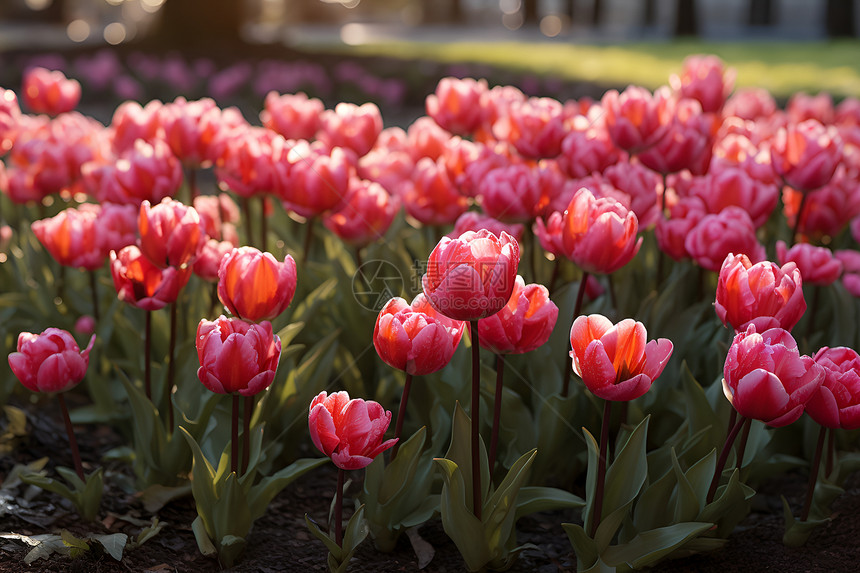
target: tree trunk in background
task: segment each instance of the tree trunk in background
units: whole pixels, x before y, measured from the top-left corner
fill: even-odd
[[[538,0],[523,0],[524,23],[528,24],[531,23],[535,23],[539,22],[538,7]]]
[[[826,29],[828,37],[856,37],[854,4],[854,0],[827,0],[826,7]]]
[[[695,0],[677,0],[676,9],[676,14],[674,36],[698,36],[698,30]]]
[[[654,26],[656,23],[657,10],[656,9],[656,0],[644,0],[644,13],[643,18],[645,26]]]
[[[603,0],[594,0],[593,4],[592,17],[592,26],[599,26],[603,19]]]
[[[232,47],[245,43],[240,34],[244,18],[243,2],[239,0],[209,0],[205,4],[195,0],[166,0],[160,12],[160,21],[150,40],[155,44],[168,49],[185,49],[201,51],[212,50],[224,53],[230,53]]]
[[[773,24],[772,1],[770,0],[750,0],[749,23],[750,26],[769,26]]]

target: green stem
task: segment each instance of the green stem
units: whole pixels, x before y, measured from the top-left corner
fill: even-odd
[[[401,399],[397,417],[394,437],[399,441],[393,446],[390,458],[391,462],[395,459],[400,445],[400,440],[410,391],[412,379],[412,374],[407,372],[403,391],[401,395]]]
[[[165,394],[168,419],[167,433],[171,436],[174,426],[174,416],[172,404],[172,394],[174,386],[175,368],[175,354],[177,321],[177,303],[175,302],[170,304],[170,334],[168,352],[168,362],[167,375],[165,385]]]
[[[342,468],[338,468],[338,479],[334,512],[335,543],[342,548],[342,540],[343,538],[342,527],[343,493],[344,487],[345,472]]]
[[[231,437],[231,471],[238,475],[239,441],[238,431],[239,419],[239,400],[240,396],[237,392],[232,395]]]
[[[571,326],[567,333],[568,343],[566,347],[562,371],[562,397],[567,397],[569,392],[569,387],[572,368],[571,363],[569,338],[573,323],[580,314],[581,310],[589,274],[588,272],[583,272],[579,286],[573,314],[571,321]]]
[[[470,324],[472,351],[472,387],[470,413],[471,417],[471,449],[473,504],[473,512],[476,518],[481,519],[482,499],[480,456],[479,414],[480,410],[480,354],[478,328],[478,320],[472,320]]]
[[[740,442],[739,446],[738,446],[737,463],[736,467],[740,470],[743,466],[743,461],[751,427],[751,419],[747,418],[744,424]]]
[[[793,227],[789,247],[793,246],[796,242],[797,235],[799,230],[802,218],[804,208],[805,208],[807,197],[807,193],[803,192],[801,194],[801,200],[796,217],[795,223]]]
[[[95,270],[90,270],[89,272],[90,286],[92,298],[93,312],[93,317],[97,324],[100,319],[98,296],[97,279]]]
[[[144,386],[146,395],[149,400],[152,401],[151,380],[151,333],[152,311],[146,309],[145,314],[144,350]]]
[[[825,434],[828,428],[821,426],[818,438],[815,452],[810,472],[805,502],[801,513],[800,520],[802,522],[806,521],[809,515],[814,495],[815,486],[817,481],[824,443]]]
[[[243,438],[242,461],[241,471],[243,476],[247,471],[249,462],[250,450],[250,429],[251,419],[253,414],[254,400],[254,396],[244,396],[243,430]]]
[[[594,511],[592,515],[592,523],[589,537],[594,538],[601,520],[605,483],[605,476],[606,472],[609,428],[611,414],[612,400],[605,400],[600,440],[597,477],[595,493],[595,498]]]
[[[722,472],[733,444],[741,428],[746,420],[742,415],[737,417],[739,418],[728,434],[715,468],[715,472],[706,498],[708,504],[712,502],[718,486]]]
[[[254,242],[253,237],[253,227],[251,209],[250,200],[246,197],[241,197],[240,204],[241,202],[242,215],[244,219],[247,240],[247,244],[253,246]]]
[[[500,421],[502,404],[503,384],[505,364],[505,359],[503,354],[496,354],[496,383],[494,401],[494,413],[491,438],[489,456],[489,461],[490,475],[492,476],[495,464],[498,446],[500,427]]]
[[[266,212],[266,205],[267,197],[264,195],[260,195],[260,220],[261,236],[260,249],[264,252],[268,251],[267,246],[268,224]]]
[[[314,218],[309,218],[306,222],[306,229],[303,248],[302,261],[303,264],[308,261],[311,248],[311,244],[313,239],[313,228]]]
[[[81,481],[85,481],[81,458],[77,442],[74,433],[67,406],[64,397],[62,393],[58,393],[57,395],[69,440],[70,448],[72,452],[76,472]]]

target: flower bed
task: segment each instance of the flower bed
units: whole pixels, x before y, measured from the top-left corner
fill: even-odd
[[[857,320],[860,224],[860,101],[796,94],[783,111],[764,90],[732,90],[732,75],[716,57],[690,57],[665,88],[610,90],[598,101],[530,97],[511,85],[490,87],[485,80],[444,78],[426,100],[426,114],[405,128],[385,127],[379,106],[342,102],[331,108],[305,93],[268,92],[256,123],[208,98],[121,103],[107,126],[77,111],[81,86],[61,73],[34,67],[19,94],[6,89],[0,107],[2,213],[0,333],[10,346],[10,370],[0,374],[0,398],[8,405],[3,445],[19,464],[5,467],[4,495],[26,508],[26,483],[54,493],[81,516],[73,532],[5,532],[4,543],[36,545],[22,561],[94,552],[123,560],[166,535],[164,515],[176,516],[211,565],[244,567],[260,549],[257,523],[296,486],[315,491],[315,474],[333,504],[303,505],[304,541],[333,572],[412,543],[420,566],[431,555],[418,532],[445,532],[459,555],[456,568],[501,570],[531,558],[521,536],[537,524],[556,537],[537,549],[580,571],[625,570],[722,550],[770,481],[795,471],[809,476],[809,493],[783,500],[784,544],[798,547],[834,517],[833,507],[860,459],[856,452],[860,386]],[[70,448],[51,460],[26,454],[27,416],[36,416],[16,378],[32,393],[55,393]],[[105,428],[111,443],[78,448],[75,426]],[[102,495],[136,494],[134,515]],[[46,413],[54,400],[32,394]],[[306,550],[284,555],[308,564]],[[330,459],[339,470],[317,468]]]

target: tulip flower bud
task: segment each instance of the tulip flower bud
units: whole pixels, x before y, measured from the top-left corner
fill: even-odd
[[[478,320],[479,339],[481,346],[497,354],[518,354],[532,351],[547,342],[556,323],[558,315],[558,307],[550,300],[547,288],[539,284],[525,285],[523,278],[518,275],[512,296],[506,305],[497,314]]]
[[[141,204],[138,225],[140,236],[140,250],[154,264],[162,268],[169,266],[180,268],[184,268],[192,264],[206,238],[196,210],[170,198],[165,198],[156,207],[151,207],[149,201],[145,201]]]
[[[103,266],[105,257],[101,247],[97,223],[98,215],[97,210],[91,210],[68,208],[51,218],[34,221],[31,225],[34,234],[57,262],[65,266],[94,270]]]
[[[82,352],[71,334],[67,331],[56,328],[49,328],[38,335],[26,332],[19,333],[16,351],[7,356],[12,371],[25,387],[34,392],[63,392],[75,386],[84,378],[88,366],[89,354],[95,340],[95,334],[91,336],[88,346]]]
[[[271,325],[267,320],[255,325],[240,319],[229,319],[221,316],[214,321],[201,320],[197,328],[196,345],[200,366],[198,370],[198,378],[211,391],[224,394],[238,393],[243,396],[252,396],[266,389],[273,381],[277,368],[281,350],[281,343],[279,337],[273,334]]]
[[[472,134],[481,124],[484,118],[481,100],[488,91],[488,85],[485,79],[476,80],[471,78],[460,78],[447,77],[441,79],[437,85],[434,94],[428,95],[425,102],[427,115],[431,117],[443,128],[452,133],[463,136]]]
[[[295,261],[290,255],[286,255],[284,262],[280,263],[269,253],[264,253],[252,247],[243,247],[233,250],[221,259],[218,274],[218,296],[221,301],[234,316],[253,322],[272,319],[281,314],[289,305],[296,290],[297,278]]]
[[[808,243],[799,243],[788,249],[786,242],[779,240],[776,244],[777,259],[782,266],[791,261],[796,264],[805,283],[825,286],[833,283],[841,277],[843,268],[842,262],[834,256],[832,251],[826,247],[817,247]]]
[[[346,390],[329,395],[324,390],[312,400],[309,410],[309,430],[314,445],[323,453],[330,458],[337,467],[344,470],[354,470],[363,468],[370,464],[377,455],[395,445],[398,439],[391,439],[383,442],[382,438],[390,423],[392,414],[376,402],[359,399],[350,399]]]
[[[742,332],[751,324],[761,331],[777,327],[790,331],[800,319],[807,308],[802,289],[802,276],[795,263],[789,262],[780,268],[775,263],[764,261],[753,264],[747,256],[742,254],[728,254],[720,270],[716,293],[715,310],[723,324],[732,326],[736,332]]]
[[[418,294],[411,305],[399,297],[389,300],[379,313],[374,329],[373,343],[381,359],[389,365],[415,376],[430,374],[441,369],[449,363],[465,329],[464,323],[450,319],[434,310],[427,302],[424,294]]]
[[[22,96],[27,106],[36,113],[43,113],[53,116],[75,109],[81,97],[81,86],[77,80],[69,79],[60,71],[53,71],[37,67],[26,72],[23,81]]]
[[[772,162],[775,170],[788,185],[803,192],[809,192],[825,185],[830,181],[843,158],[842,141],[835,127],[822,125],[818,120],[810,119],[797,124],[790,124],[778,132],[771,147]]]
[[[724,370],[723,389],[727,398],[741,416],[762,421],[775,428],[790,424],[802,415],[806,403],[817,390],[824,377],[824,369],[808,356],[800,356],[796,342],[789,332],[780,328],[772,328],[759,333],[754,325],[750,325],[747,330],[736,335],[727,355]]]
[[[494,314],[507,304],[513,290],[520,256],[518,241],[503,231],[500,238],[485,229],[477,232],[468,231],[455,240],[444,236],[431,253],[426,272],[422,279],[424,293],[431,305],[444,315],[455,320],[476,320]]]
[[[860,357],[857,352],[850,348],[844,347],[831,348],[823,347],[814,355],[813,360],[824,369],[824,377],[822,383],[806,404],[806,411],[817,423],[829,428],[841,428],[849,430],[860,428]]]
[[[114,251],[110,253],[112,278],[120,300],[149,311],[161,309],[168,304],[176,301],[181,290],[190,279],[191,271],[190,267],[180,269],[173,267],[162,269],[156,266],[145,257],[137,246],[131,245],[118,252]]]
[[[573,368],[591,392],[601,398],[614,401],[628,401],[639,397],[648,391],[653,381],[661,374],[673,352],[673,343],[667,339],[652,340],[646,344],[647,333],[643,324],[630,319],[625,319],[615,325],[601,314],[579,316],[574,322],[570,332],[571,354],[573,361]]]

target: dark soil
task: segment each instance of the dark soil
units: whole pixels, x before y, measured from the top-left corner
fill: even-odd
[[[793,571],[834,573],[856,571],[860,560],[860,475],[854,475],[847,485],[846,492],[834,505],[833,521],[815,531],[804,548],[787,548],[782,544],[783,524],[780,494],[785,495],[796,509],[804,499],[806,475],[793,472],[759,489],[752,513],[738,526],[724,550],[661,564],[653,570],[672,572]],[[309,534],[304,521],[305,513],[323,523],[336,485],[336,470],[329,464],[301,478],[275,498],[265,515],[254,524],[246,551],[230,572],[326,571],[324,545]],[[166,525],[157,535],[138,548],[126,551],[119,563],[94,543],[81,557],[52,556],[27,566],[22,562],[29,548],[20,542],[0,539],[0,573],[39,572],[201,572],[221,570],[216,560],[203,556],[198,550],[190,524],[197,514],[191,496],[166,505],[157,515]],[[141,529],[117,517],[128,515],[147,521],[151,518],[138,499],[117,487],[117,480],[108,478],[98,523],[81,524],[71,507],[57,495],[44,493],[36,497],[29,508],[3,517],[1,530],[26,535],[55,533],[64,528],[78,536],[123,532],[134,538]],[[538,548],[525,550],[510,571],[547,573],[575,570],[575,557],[560,523],[578,520],[574,512],[547,512],[521,519],[517,527],[519,543],[532,543]],[[15,404],[28,410],[28,434],[12,453],[0,459],[0,477],[4,478],[14,463],[26,463],[48,455],[55,464],[73,466],[55,403],[43,402],[35,405]],[[402,537],[392,554],[379,553],[368,539],[357,551],[349,570],[388,573],[419,570],[418,559],[406,535]],[[422,571],[437,573],[466,571],[455,544],[445,534],[438,518],[420,527],[419,535],[435,549],[435,557]],[[95,460],[108,449],[124,442],[110,426],[77,427],[83,460]],[[105,469],[116,475],[128,474],[128,469],[118,464],[106,464]],[[361,471],[350,477],[361,478]]]

